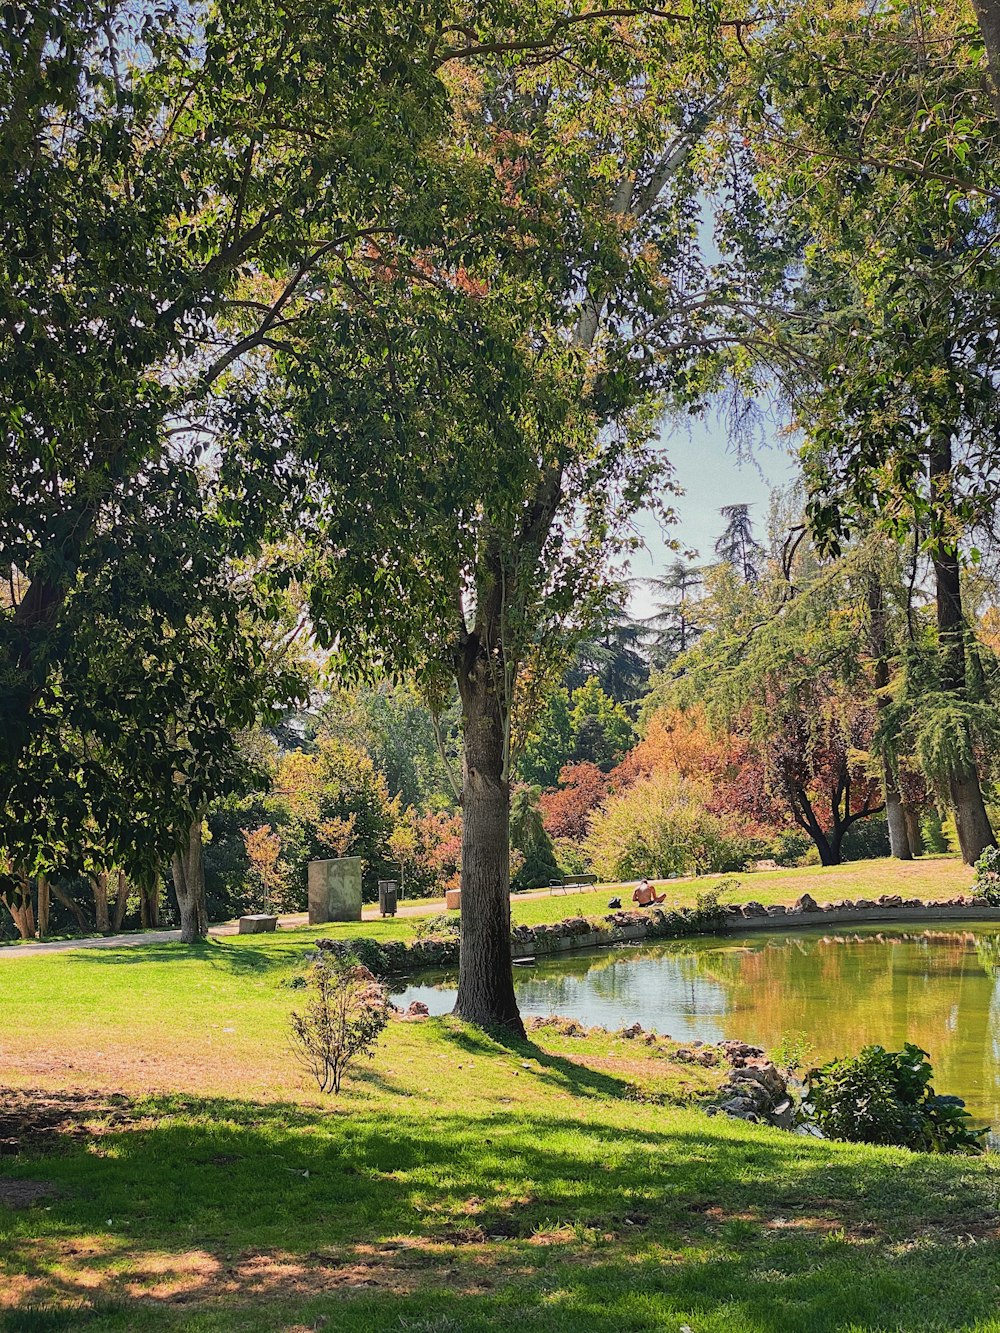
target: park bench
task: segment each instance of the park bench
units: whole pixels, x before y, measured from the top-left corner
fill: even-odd
[[[550,880],[550,893],[554,893],[558,889],[563,892],[570,888],[595,886],[598,882],[598,877],[594,875],[577,875],[575,876],[567,876],[556,879]]]

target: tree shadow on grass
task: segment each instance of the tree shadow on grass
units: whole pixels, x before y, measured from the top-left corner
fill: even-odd
[[[227,939],[211,938],[186,945],[175,941],[96,949],[81,950],[73,955],[74,964],[98,964],[114,966],[142,964],[182,964],[193,961],[210,964],[214,968],[236,975],[264,974],[286,971],[296,963],[304,963],[311,947],[306,941],[283,941],[267,946],[234,945]]]
[[[337,1329],[392,1327],[437,1311],[461,1330],[494,1327],[506,1317],[526,1328],[617,1329],[675,1327],[681,1315],[712,1319],[711,1327],[777,1333],[848,1328],[962,1328],[994,1315],[997,1259],[996,1172],[980,1166],[900,1153],[867,1153],[686,1114],[654,1125],[560,1115],[434,1114],[405,1100],[391,1118],[217,1098],[150,1098],[142,1121],[88,1145],[72,1141],[56,1156],[18,1158],[9,1174],[50,1181],[58,1192],[46,1211],[0,1214],[0,1275],[20,1283],[24,1301],[126,1300],[125,1328],[138,1327],[136,1299],[151,1302],[166,1326],[199,1327],[192,1314],[200,1302],[217,1302],[211,1328],[274,1328],[275,1313],[253,1314],[261,1302],[280,1302],[281,1326],[336,1308]],[[463,1049],[484,1051],[474,1034]]]
[[[495,1029],[485,1033],[447,1018],[439,1023],[440,1035],[467,1055],[486,1057],[496,1056],[498,1049],[508,1052],[513,1058],[540,1069],[529,1068],[528,1075],[555,1088],[576,1094],[618,1099],[631,1095],[632,1086],[626,1081],[547,1051],[528,1038],[523,1038],[504,1029]]]

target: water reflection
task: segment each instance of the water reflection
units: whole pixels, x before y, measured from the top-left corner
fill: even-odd
[[[779,933],[680,941],[551,959],[514,970],[518,999],[525,1015],[560,1014],[615,1029],[633,1021],[683,1040],[715,1041],[732,1036],[773,1047],[786,1034],[803,1033],[820,1059],[855,1051],[871,1041],[895,1048],[910,1039],[931,1053],[938,1090],[964,1096],[974,1114],[1000,1127],[1000,926],[990,925],[925,930],[876,928],[821,934],[817,932]],[[422,999],[434,1014],[449,1011],[454,1001],[454,975],[441,973],[406,988],[402,1000]]]

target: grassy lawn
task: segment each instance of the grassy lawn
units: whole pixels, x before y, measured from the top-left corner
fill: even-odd
[[[956,856],[920,858],[908,863],[887,858],[847,863],[832,867],[812,867],[736,874],[739,889],[726,897],[730,901],[792,904],[806,891],[820,903],[861,898],[876,898],[883,894],[898,894],[905,898],[945,898],[970,891],[973,872]],[[604,885],[578,893],[557,893],[536,898],[512,896],[512,915],[518,924],[538,924],[576,915],[599,915],[606,911],[607,898],[617,893],[629,907],[632,887]],[[666,905],[693,906],[697,896],[718,882],[718,877],[661,882],[658,891],[666,891]]]
[[[24,1114],[36,1128],[51,1116],[76,1132],[35,1133],[27,1152],[1,1160],[0,1183],[24,1179],[54,1188],[30,1207],[0,1209],[0,1328],[126,1330],[488,1330],[511,1324],[529,1330],[692,1329],[693,1333],[903,1329],[1000,1331],[1000,1172],[988,1161],[951,1160],[824,1143],[708,1117],[696,1107],[717,1079],[717,1072],[674,1060],[672,1050],[607,1036],[576,1038],[542,1027],[528,1043],[503,1045],[450,1019],[393,1023],[373,1063],[360,1065],[339,1101],[321,1101],[304,1083],[285,1041],[285,1017],[299,994],[286,984],[301,965],[303,940],[287,936],[217,939],[189,952],[174,944],[24,958],[4,963],[7,1000],[0,1025],[0,1119]]]

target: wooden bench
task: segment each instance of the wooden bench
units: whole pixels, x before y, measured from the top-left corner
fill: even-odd
[[[559,879],[550,880],[550,893],[554,893],[557,889],[565,893],[567,889],[581,887],[594,887],[598,882],[598,877],[593,875],[565,876]]]

